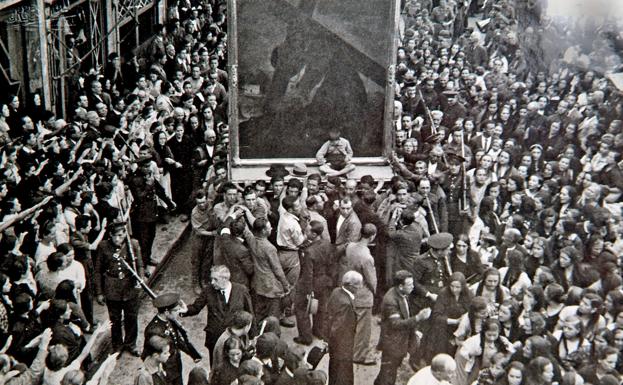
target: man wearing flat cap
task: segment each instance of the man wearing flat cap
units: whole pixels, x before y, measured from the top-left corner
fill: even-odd
[[[447,286],[449,277],[452,273],[448,257],[449,257],[450,247],[453,241],[453,237],[450,233],[442,232],[430,236],[428,240],[429,250],[424,254],[415,262],[413,270],[414,282],[415,287],[413,291],[415,302],[419,304],[423,307],[432,307],[437,298],[437,296],[443,287]]]
[[[153,300],[153,305],[157,308],[158,312],[145,329],[145,341],[148,342],[152,336],[156,335],[168,340],[170,348],[170,357],[164,365],[166,385],[183,385],[181,351],[185,352],[196,362],[200,361],[202,357],[190,346],[183,336],[176,321],[178,313],[187,311],[186,306],[177,293],[167,293],[160,295]]]

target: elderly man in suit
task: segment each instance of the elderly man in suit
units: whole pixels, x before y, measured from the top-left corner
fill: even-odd
[[[343,252],[346,243],[351,242],[356,242],[360,239],[361,223],[355,211],[354,213],[352,200],[346,196],[339,201],[339,214],[335,216],[329,224],[329,232],[333,243],[336,245],[338,252]]]
[[[375,361],[372,356],[370,345],[372,325],[372,309],[374,301],[374,296],[377,286],[377,277],[373,258],[370,252],[369,245],[374,241],[377,231],[376,227],[372,223],[368,223],[363,226],[361,233],[361,239],[357,242],[348,243],[346,246],[345,254],[340,261],[340,275],[344,274],[348,271],[355,271],[359,273],[363,276],[363,285],[356,291],[354,304],[357,315],[357,324],[353,359],[355,364],[366,365],[374,365]]]
[[[406,270],[398,270],[394,276],[394,286],[385,294],[382,304],[381,332],[379,346],[382,352],[382,359],[380,371],[374,383],[376,385],[392,385],[396,382],[397,371],[408,351],[409,345],[409,340],[415,336],[415,332],[420,322],[429,318],[431,313],[431,308],[425,308],[414,314],[414,310],[411,306],[408,298],[414,287],[413,275]]]
[[[230,271],[225,265],[216,265],[212,267],[210,275],[210,285],[205,286],[201,295],[189,306],[187,311],[180,315],[183,317],[193,316],[199,314],[203,308],[207,306],[209,310],[207,314],[207,323],[205,328],[206,336],[205,345],[211,353],[218,339],[232,321],[234,314],[238,311],[244,311],[254,314],[250,295],[248,289],[244,286],[234,282],[230,282]]]
[[[329,385],[354,385],[353,356],[354,343],[356,331],[357,317],[354,305],[355,294],[362,285],[363,279],[362,275],[354,271],[348,271],[342,278],[340,287],[334,289],[329,299],[327,310],[328,320],[327,320],[329,356]]]

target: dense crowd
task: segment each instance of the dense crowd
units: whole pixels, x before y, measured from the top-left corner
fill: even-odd
[[[0,174],[0,288],[0,380],[10,384],[106,384],[121,350],[142,357],[144,363],[133,381],[137,384],[325,384],[327,375],[315,367],[329,350],[328,384],[353,384],[353,365],[381,365],[375,385],[394,384],[405,357],[415,373],[408,384],[620,384],[623,365],[623,285],[619,255],[623,251],[621,151],[623,147],[622,95],[611,75],[620,70],[623,39],[620,20],[604,20],[601,24],[553,19],[545,14],[540,2],[505,0],[486,1],[414,0],[403,2],[397,56],[393,130],[395,145],[389,160],[395,176],[387,183],[367,175],[357,180],[350,178],[357,153],[334,127],[318,155],[319,174],[305,164],[271,166],[263,179],[241,185],[228,181],[228,97],[226,1],[215,0],[169,1],[166,24],[155,26],[155,37],[132,53],[110,54],[103,71],[77,65],[68,116],[62,118],[43,108],[39,94],[23,106],[14,94],[0,108],[1,169]],[[186,305],[174,292],[154,298],[158,314],[148,325],[138,325],[140,279],[153,273],[156,263],[151,254],[157,225],[174,217],[191,224],[193,304]],[[196,366],[186,383],[182,378],[181,351],[199,362],[201,358],[177,318],[194,316],[208,307],[205,346],[211,355],[211,368]],[[93,301],[107,306],[110,322],[94,320]],[[109,332],[114,353],[101,362],[102,335]],[[380,317],[381,333],[377,346],[371,345],[374,317]],[[281,337],[281,328],[297,326],[298,335],[292,342]],[[137,346],[139,326],[145,329],[145,347]]]

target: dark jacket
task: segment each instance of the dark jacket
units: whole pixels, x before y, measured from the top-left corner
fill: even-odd
[[[409,343],[408,343],[418,324],[415,318],[415,309],[407,309],[408,301],[403,300],[396,287],[391,287],[383,298],[382,304],[381,323],[381,333],[379,342],[379,346],[384,354],[389,354],[399,356],[404,356],[408,351]]]
[[[114,245],[110,240],[105,240],[100,243],[96,252],[95,265],[95,291],[97,295],[103,295],[107,300],[120,301],[125,301],[137,298],[140,289],[136,289],[136,281],[120,260],[123,259],[131,266],[135,263],[139,276],[143,276],[143,269],[140,248],[137,240],[132,239],[132,249],[134,257],[134,262],[127,248],[127,242],[124,242],[123,246],[119,248]]]
[[[334,288],[329,300],[327,308],[328,342],[330,355],[330,359],[350,361],[353,359],[353,351],[357,319],[354,307],[353,301],[342,287]]]
[[[248,312],[254,314],[251,300],[248,289],[244,286],[232,281],[232,287],[230,297],[228,303],[224,304],[220,301],[217,291],[210,285],[206,286],[200,296],[196,298],[194,302],[188,306],[188,312],[183,315],[184,317],[193,316],[199,313],[204,307],[208,307],[206,327],[204,329],[207,333],[218,337],[223,333],[232,320],[233,314],[237,311],[243,310]]]

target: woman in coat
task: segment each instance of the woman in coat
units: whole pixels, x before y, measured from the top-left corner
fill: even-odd
[[[456,349],[456,345],[454,341],[454,334],[462,316],[467,313],[472,299],[472,295],[468,288],[464,274],[460,272],[454,272],[450,277],[448,286],[441,291],[433,308],[429,325],[428,332],[424,333],[424,339],[421,345],[425,351],[422,354],[427,363],[436,355],[440,353],[445,353],[450,355],[454,355]]]

